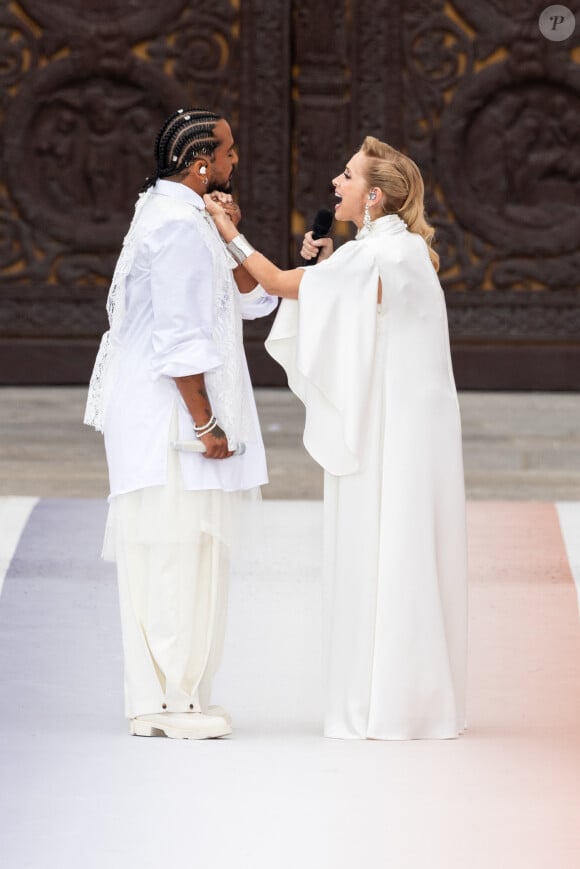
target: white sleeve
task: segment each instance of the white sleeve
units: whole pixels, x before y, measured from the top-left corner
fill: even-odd
[[[267,293],[259,283],[253,290],[248,293],[239,293],[240,310],[243,319],[250,320],[267,316],[278,306],[278,298]]]
[[[265,345],[268,352],[286,371],[290,388],[304,403],[306,410],[304,445],[315,461],[332,474],[339,476],[356,472],[362,462],[361,449],[365,432],[375,347],[378,284],[379,274],[375,261],[359,242],[350,242],[341,247],[331,258],[306,269],[300,287],[298,300],[284,299]]]
[[[165,224],[149,236],[151,288],[153,311],[153,355],[151,369],[154,380],[161,376],[176,377],[207,372],[223,363],[212,337],[213,328],[214,278],[211,254],[192,223],[176,219]]]

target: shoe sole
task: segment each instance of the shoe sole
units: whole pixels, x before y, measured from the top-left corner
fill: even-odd
[[[193,728],[187,730],[173,727],[169,724],[163,728],[149,724],[145,721],[131,720],[130,725],[130,731],[131,735],[147,737],[161,737],[165,736],[172,739],[193,739],[198,740],[212,738],[218,738],[232,734],[232,727],[217,726],[209,728],[197,729]]]

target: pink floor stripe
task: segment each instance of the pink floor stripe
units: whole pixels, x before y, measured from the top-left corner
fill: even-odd
[[[504,581],[509,582],[539,582],[546,583],[573,582],[556,508],[553,503],[537,502],[472,501],[468,503],[468,526],[470,569],[470,578],[472,582]]]
[[[558,733],[569,729],[577,744],[580,716],[580,630],[574,583],[568,562],[555,506],[550,503],[495,502],[471,502],[468,509],[470,552],[470,719],[476,731],[491,728],[499,733],[505,728],[523,738],[533,732]],[[574,751],[580,750],[579,742]]]

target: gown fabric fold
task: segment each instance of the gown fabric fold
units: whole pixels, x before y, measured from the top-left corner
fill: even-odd
[[[324,542],[326,690],[324,732],[328,737],[389,739],[454,738],[465,726],[467,587],[465,504],[460,417],[451,363],[444,296],[422,237],[410,232],[396,215],[387,215],[337,250],[328,261],[306,268],[298,301],[284,300],[266,344],[269,353],[285,368],[290,387],[306,406],[304,441],[307,450],[325,470],[325,523]],[[382,283],[382,304],[377,306],[378,279]]]

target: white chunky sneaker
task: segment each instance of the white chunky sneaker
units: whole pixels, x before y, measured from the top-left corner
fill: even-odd
[[[176,739],[199,739],[216,738],[228,735],[232,732],[231,724],[220,716],[194,712],[190,713],[176,713],[166,712],[139,716],[130,720],[130,734],[138,736],[165,736]]]
[[[208,715],[214,716],[218,716],[222,718],[231,726],[232,724],[232,719],[230,714],[226,712],[224,708],[220,706],[215,705],[208,707]]]

